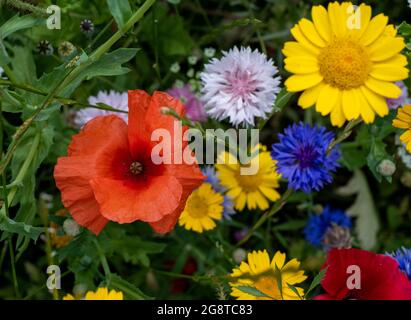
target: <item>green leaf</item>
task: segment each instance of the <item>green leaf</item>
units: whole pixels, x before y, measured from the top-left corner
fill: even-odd
[[[132,14],[132,11],[128,0],[107,0],[107,4],[111,13],[115,20],[117,24],[119,29],[121,30],[126,22],[128,21]]]
[[[154,299],[150,297],[145,294],[133,284],[120,277],[119,275],[115,274],[111,274],[110,279],[110,287],[121,291],[128,299],[137,300],[151,300]]]
[[[411,34],[411,25],[404,21],[398,27],[398,32],[402,35],[406,36],[410,36]]]
[[[386,151],[386,145],[382,140],[372,139],[370,152],[367,157],[367,163],[369,168],[373,174],[376,179],[381,183],[383,178],[383,176],[378,172],[377,168],[381,161],[385,160],[383,159],[388,159],[394,162],[394,160]],[[391,177],[384,177],[388,180],[387,181],[391,182]]]
[[[32,15],[25,15],[23,16],[15,15],[6,22],[0,27],[0,39],[3,39],[15,32],[20,30],[30,28],[34,26],[42,24],[45,20],[34,16]]]
[[[262,292],[254,287],[243,285],[240,286],[236,286],[234,287],[243,292],[251,295],[255,297],[260,297],[273,299],[274,298]]]
[[[309,295],[321,282],[325,276],[327,269],[328,268],[325,268],[319,272],[314,278],[310,286],[305,295],[306,300],[307,299]]]
[[[361,247],[366,250],[371,250],[377,245],[377,236],[380,225],[378,218],[379,215],[376,208],[368,182],[364,174],[361,170],[356,170],[353,177],[349,181],[346,186],[342,187],[337,190],[337,194],[341,196],[348,196],[357,195],[355,202],[346,212],[351,216],[356,217],[355,224],[356,233]]]
[[[5,233],[16,233],[23,236],[27,237],[35,241],[37,241],[38,238],[43,231],[44,233],[44,228],[36,227],[26,224],[23,222],[17,222],[9,218],[4,215],[0,214],[0,230],[4,231],[3,235],[1,240],[4,240]]]
[[[85,76],[86,79],[89,80],[94,77],[99,76],[112,76],[121,75],[126,73],[130,71],[128,68],[122,67],[122,65],[132,59],[136,54],[139,49],[135,48],[121,48],[106,54],[102,56],[99,60],[92,64],[83,71],[83,77]]]

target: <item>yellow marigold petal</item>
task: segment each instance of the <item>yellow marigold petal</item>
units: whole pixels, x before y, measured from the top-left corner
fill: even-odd
[[[364,33],[369,25],[372,14],[372,11],[371,6],[369,6],[363,3],[364,4],[361,4],[357,10],[360,10],[354,14],[358,14],[360,18],[360,22],[359,29],[354,28],[356,29],[351,30],[351,36],[355,39],[359,39]]]
[[[374,66],[373,67],[370,73],[371,76],[379,80],[388,81],[397,81],[407,79],[409,74],[409,70],[406,68],[400,66],[388,64],[378,64]]]
[[[235,200],[235,209],[239,210],[240,211],[244,210],[246,203],[247,198],[245,194],[246,193],[241,193]]]
[[[274,268],[276,267],[281,270],[283,268],[285,261],[286,256],[285,253],[281,253],[280,251],[277,251],[274,256],[271,262],[271,267]]]
[[[327,10],[322,6],[321,5],[319,6],[313,6],[311,11],[312,17],[313,22],[319,34],[325,41],[329,42],[331,38],[331,27],[329,21]]]
[[[320,83],[323,79],[323,77],[318,73],[312,73],[314,74],[300,75],[294,75],[288,78],[285,83],[286,87],[289,92],[297,92],[302,91],[315,86]]]
[[[259,189],[269,200],[273,201],[277,201],[280,197],[280,195],[275,189],[269,188],[265,186],[260,186]]]
[[[298,74],[305,74],[314,73],[319,71],[318,61],[316,58],[307,56],[308,57],[293,57],[287,58],[284,60],[285,66],[285,68],[288,72]]]
[[[360,90],[362,95],[363,95],[370,105],[380,117],[383,117],[389,114],[389,110],[386,99],[370,90],[367,87],[363,86]]]
[[[312,43],[309,39],[307,39],[301,31],[301,30],[298,24],[294,26],[290,31],[293,36],[297,41],[297,42],[301,44],[304,48],[305,49],[314,54],[317,55],[320,53],[320,48],[319,48]]]
[[[302,18],[299,23],[300,29],[307,39],[308,39],[315,45],[319,47],[324,47],[326,46],[326,42],[321,38],[316,29],[313,23],[309,20],[305,18]]]
[[[316,102],[318,98],[320,93],[325,85],[324,83],[319,83],[319,84],[313,87],[306,90],[301,94],[299,99],[298,101],[298,105],[305,109],[313,106]]]
[[[346,90],[342,92],[342,106],[345,117],[347,120],[351,120],[356,119],[358,118],[360,114],[360,110],[362,107],[357,99],[355,95],[354,90],[350,89],[352,90]]]
[[[394,56],[400,52],[405,48],[405,43],[403,37],[394,37],[396,38],[388,37],[383,37],[378,41],[374,42],[374,44],[369,47],[369,52],[371,61],[376,62],[386,60]]]
[[[386,26],[388,22],[388,17],[383,14],[379,14],[372,19],[363,35],[361,36],[360,41],[362,45],[367,46],[374,42],[377,38],[381,36],[384,31]]]
[[[376,93],[384,97],[389,98],[396,99],[400,96],[402,92],[400,88],[396,85],[390,82],[383,81],[375,79],[371,77],[365,82],[366,87],[370,89]]]
[[[316,54],[310,51],[305,48],[299,43],[295,41],[288,41],[290,42],[286,42],[282,51],[285,56],[288,57],[316,57]]]
[[[360,112],[361,116],[365,123],[370,123],[374,122],[375,118],[375,113],[372,109],[364,95],[361,90],[354,90],[355,93],[358,101],[361,106]]]
[[[347,32],[347,17],[348,19],[347,10],[348,4],[346,3],[341,4],[341,5],[337,2],[332,2],[334,3],[329,3],[328,8],[328,12],[330,24],[334,34],[338,37],[342,37],[341,38],[345,36]]]
[[[405,129],[409,129],[411,126],[411,124],[398,119],[394,119],[392,125],[396,128]]]
[[[339,89],[326,84],[327,85],[323,86],[317,100],[316,107],[317,112],[320,112],[323,116],[328,115],[331,111],[341,99],[341,92]]]
[[[340,102],[335,106],[331,112],[331,122],[333,126],[343,127],[341,126],[345,123],[346,119],[343,112],[342,107],[342,101],[338,101]]]
[[[394,65],[398,67],[404,67],[408,65],[408,61],[405,55],[401,54],[398,54],[391,58],[378,63],[373,64],[376,66],[377,66],[380,64]]]
[[[411,130],[407,130],[407,131],[403,133],[400,137],[400,140],[405,143],[409,142],[410,140],[411,142]]]

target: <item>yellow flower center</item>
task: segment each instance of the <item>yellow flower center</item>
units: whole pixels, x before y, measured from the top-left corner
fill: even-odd
[[[278,287],[277,281],[275,277],[273,276],[262,276],[258,278],[258,279],[255,283],[255,288],[268,296],[272,297],[274,299],[280,299],[281,297]]]
[[[258,188],[262,183],[262,178],[258,173],[254,175],[241,175],[240,173],[240,169],[237,175],[237,180],[239,185],[243,191],[249,193],[258,190]]]
[[[364,47],[357,43],[349,39],[334,39],[328,46],[323,49],[318,58],[320,72],[323,77],[325,82],[330,85],[338,88],[342,90],[348,90],[353,88],[357,88],[363,85],[367,79],[371,68],[371,61]]]
[[[186,210],[192,218],[196,219],[200,219],[207,216],[208,212],[208,206],[206,201],[207,200],[202,197],[196,194],[192,194],[187,201],[186,206]]]

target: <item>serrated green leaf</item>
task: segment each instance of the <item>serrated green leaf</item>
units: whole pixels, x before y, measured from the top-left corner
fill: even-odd
[[[44,228],[38,227],[34,227],[23,222],[17,222],[9,218],[4,215],[0,214],[0,229],[4,232],[2,236],[2,240],[4,240],[4,237],[6,233],[15,233],[29,238],[35,241],[37,241],[38,238],[43,231],[44,233]]]
[[[119,29],[121,30],[126,22],[128,21],[132,14],[132,11],[128,0],[107,0],[107,4],[111,13],[115,20],[117,24]]]

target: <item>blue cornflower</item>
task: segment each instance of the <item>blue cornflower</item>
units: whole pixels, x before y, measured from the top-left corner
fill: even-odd
[[[316,126],[312,127],[307,124],[300,123],[294,124],[285,129],[285,134],[279,134],[279,143],[273,144],[272,149],[272,155],[273,159],[277,160],[278,171],[286,180],[288,178],[289,188],[296,190],[301,190],[308,194],[313,190],[319,191],[323,186],[332,182],[332,174],[339,166],[338,161],[340,157],[339,146],[334,147],[328,154],[327,149],[334,138],[334,134],[328,131],[322,126]]]
[[[204,182],[209,183],[211,184],[213,189],[217,192],[222,194],[224,196],[223,207],[224,207],[223,216],[226,219],[230,220],[232,215],[236,213],[234,209],[234,205],[232,200],[230,196],[225,195],[226,189],[222,186],[215,170],[213,166],[207,166],[202,169],[203,174],[207,177],[206,178]]]
[[[315,246],[320,247],[322,246],[327,247],[345,247],[345,245],[349,245],[351,241],[349,230],[352,226],[351,219],[343,210],[333,209],[326,205],[321,215],[311,215],[304,230],[306,240]],[[343,230],[347,230],[349,232],[340,232]]]
[[[399,265],[399,269],[405,273],[410,281],[411,281],[411,249],[407,249],[403,247],[393,253],[389,254],[388,255],[392,257],[397,261]]]

